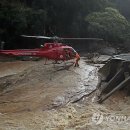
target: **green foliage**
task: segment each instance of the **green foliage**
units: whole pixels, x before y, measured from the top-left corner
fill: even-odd
[[[102,37],[107,40],[110,41],[117,41],[124,40],[123,37],[124,39],[124,34],[126,34],[126,32],[129,26],[129,24],[125,17],[119,13],[119,11],[110,7],[106,8],[105,9],[105,10],[101,12],[95,12],[90,14],[86,17],[86,21],[90,22],[89,23],[89,25],[88,29],[91,35],[97,36],[98,37]]]
[[[45,31],[44,25],[46,21],[46,12],[44,10],[40,9],[36,11],[31,9],[27,9],[25,12],[26,15],[25,15],[27,26],[26,30],[29,32],[25,32],[26,34],[29,33],[35,35],[45,34],[44,33],[44,29]]]
[[[0,35],[2,40],[7,40],[8,38],[8,42],[13,41],[15,40],[16,36],[18,36],[22,34],[40,34],[44,32],[44,24],[46,20],[46,13],[45,11],[41,9],[37,10],[33,10],[35,9],[25,7],[23,4],[9,4],[9,3],[7,4],[3,3],[5,4],[1,4],[0,13]]]
[[[52,36],[56,35],[60,36],[77,37],[99,37],[107,39],[105,40],[117,41],[123,40],[129,36],[128,34],[130,34],[128,23],[124,16],[121,15],[117,9],[113,9],[117,7],[128,19],[129,17],[129,8],[125,9],[124,7],[127,7],[130,0],[123,1],[119,0],[0,0],[0,39],[10,43],[13,47],[13,44],[16,40],[18,36],[22,34],[33,35],[43,35]]]
[[[109,0],[114,3],[116,8],[129,20],[130,20],[130,0]]]
[[[20,30],[22,32],[27,25],[26,22],[24,9],[23,7],[19,5],[19,7],[17,4],[17,6],[13,4],[11,4],[7,3],[9,4],[4,5],[6,4],[1,5],[0,12],[0,36],[5,39],[9,38],[8,39],[10,40],[15,38],[13,37],[18,34],[19,34]]]

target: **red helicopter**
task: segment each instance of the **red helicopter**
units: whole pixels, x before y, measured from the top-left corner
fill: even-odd
[[[39,57],[43,57],[47,59],[55,60],[57,64],[57,61],[65,61],[69,60],[74,59],[77,52],[70,46],[66,45],[62,43],[56,42],[59,40],[65,40],[65,39],[69,40],[70,39],[70,40],[77,39],[75,40],[86,39],[90,39],[92,38],[64,38],[54,37],[38,36],[33,36],[21,35],[22,37],[37,38],[37,39],[41,38],[46,39],[51,39],[55,41],[52,43],[45,43],[43,47],[42,45],[42,48],[30,49],[12,50],[0,50],[0,55],[18,56],[24,56]],[[46,65],[46,62],[45,63]]]
[[[0,55],[18,56],[24,56],[39,57],[43,57],[47,59],[55,60],[57,64],[57,61],[65,61],[69,60],[74,59],[76,52],[72,47],[65,45],[62,43],[57,42],[57,40],[61,39],[65,39],[63,38],[54,37],[38,36],[32,36],[20,35],[24,37],[39,38],[51,39],[55,41],[56,42],[50,43],[45,43],[44,46],[42,44],[42,48],[31,49],[27,49],[13,50],[0,50]],[[46,62],[45,63],[46,65]]]

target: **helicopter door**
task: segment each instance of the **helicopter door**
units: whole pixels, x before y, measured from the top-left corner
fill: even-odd
[[[66,60],[70,60],[71,58],[71,56],[69,48],[64,48],[64,56]]]
[[[64,60],[64,55],[62,49],[61,48],[57,50],[57,59],[62,60]]]

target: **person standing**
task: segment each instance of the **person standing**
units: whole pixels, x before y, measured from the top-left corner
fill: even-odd
[[[79,65],[80,55],[76,52],[75,58],[75,62],[74,67],[79,67]]]

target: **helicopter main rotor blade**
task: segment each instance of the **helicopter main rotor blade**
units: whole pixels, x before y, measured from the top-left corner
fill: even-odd
[[[24,35],[20,35],[23,37],[35,38],[40,39],[46,39],[59,40],[96,40],[103,41],[103,39],[97,38],[63,38],[55,36],[54,37],[40,36],[32,36]]]
[[[53,37],[41,36],[32,36],[24,35],[20,35],[23,37],[35,38],[40,39],[53,39]]]
[[[96,38],[61,38],[59,39],[68,40],[101,40],[102,41],[104,39]]]

